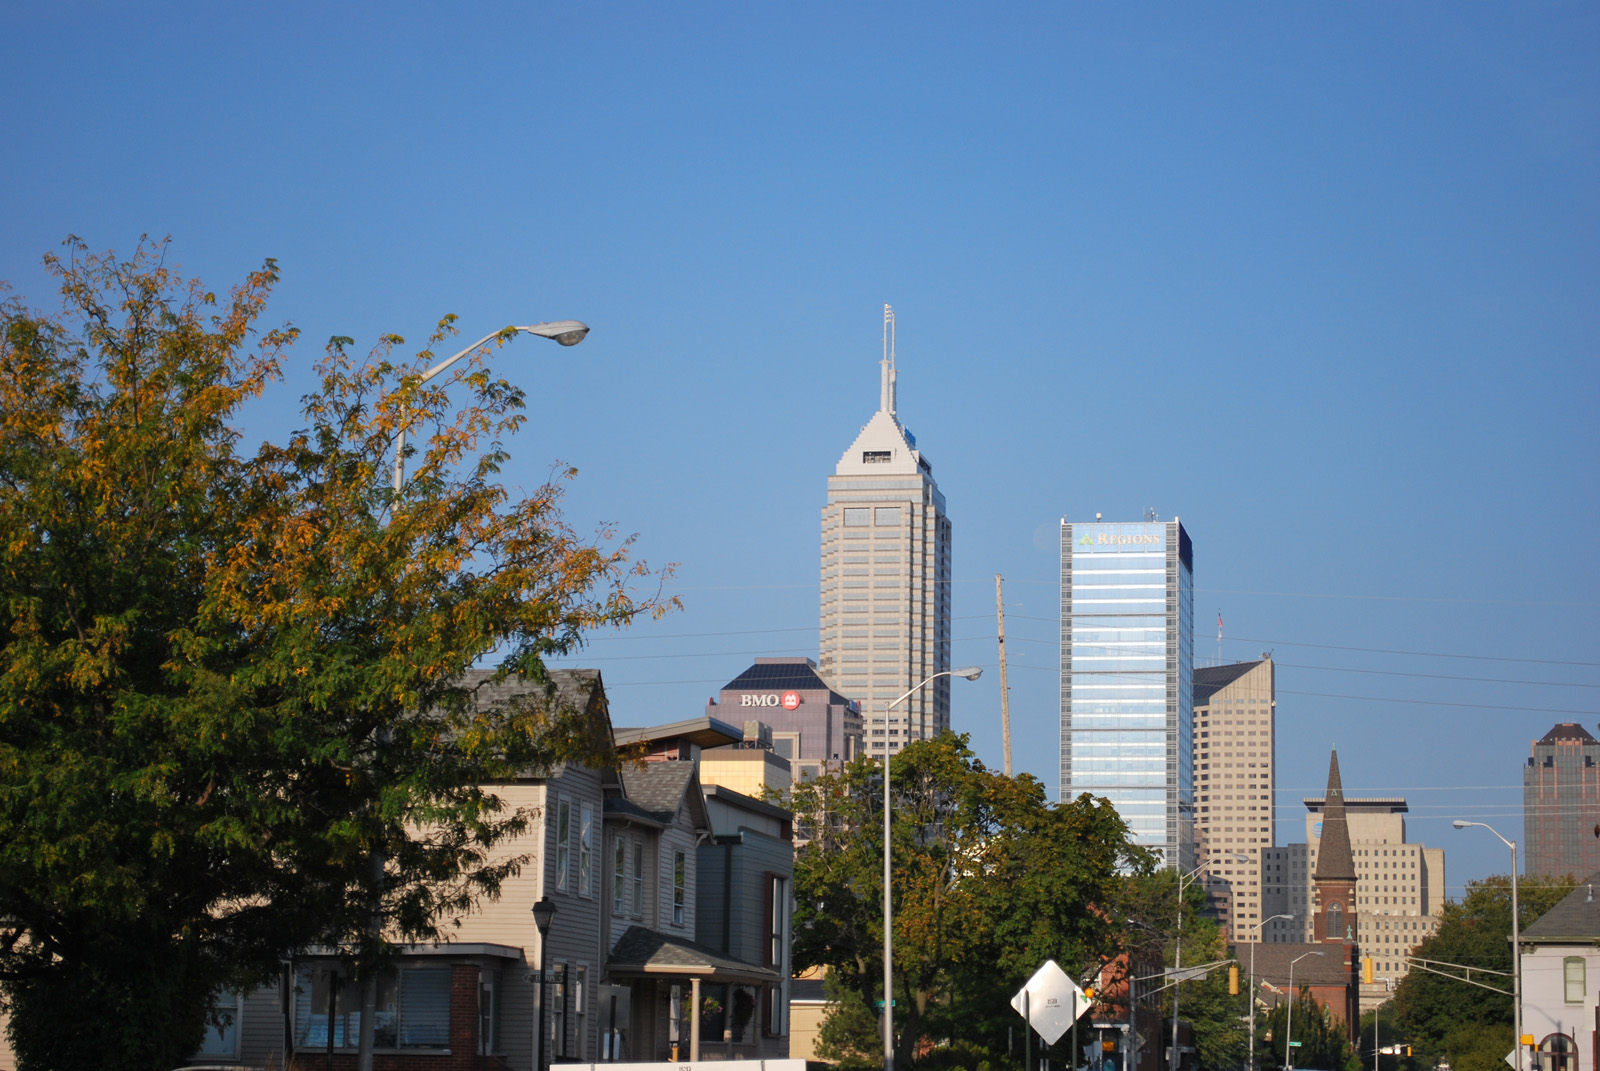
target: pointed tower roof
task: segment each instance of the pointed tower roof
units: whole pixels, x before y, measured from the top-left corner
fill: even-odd
[[[1313,876],[1313,881],[1346,881],[1355,882],[1357,878],[1350,841],[1336,748],[1331,755],[1317,864]]]

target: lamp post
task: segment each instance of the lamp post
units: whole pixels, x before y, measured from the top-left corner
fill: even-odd
[[[572,346],[582,341],[590,329],[580,321],[564,320],[524,326],[516,326],[491,333],[457,353],[435,365],[424,373],[418,381],[418,386],[426,383],[484,344],[508,331],[528,333],[552,339],[563,346]],[[401,427],[396,437],[394,489],[397,493],[402,489],[404,481],[404,457],[403,453],[406,429]]]
[[[1510,849],[1511,869],[1514,1011],[1516,1039],[1516,1071],[1523,1071],[1524,1065],[1522,1034],[1521,962],[1520,955],[1520,921],[1519,912],[1517,846],[1515,841],[1508,840],[1486,823],[1466,821],[1457,819],[1452,824],[1454,828],[1482,827],[1488,830]]]
[[[1255,1033],[1255,1013],[1256,985],[1254,973],[1254,955],[1256,946],[1259,942],[1259,934],[1256,942],[1251,942],[1251,950],[1249,972],[1250,978],[1247,1010],[1249,1021],[1249,1046],[1247,1056],[1247,1071],[1254,1071],[1255,1065],[1254,1045]],[[1291,913],[1274,915],[1249,928],[1258,931],[1267,923],[1281,919],[1292,920],[1298,916]]]
[[[547,978],[549,970],[548,942],[547,937],[557,906],[547,895],[534,904],[531,910],[540,936],[539,973],[536,1060],[534,1071],[546,1071],[546,1036]]]
[[[1293,1071],[1292,1034],[1292,1022],[1294,1005],[1297,999],[1297,991],[1294,986],[1293,980],[1294,966],[1302,959],[1312,956],[1325,956],[1322,951],[1312,951],[1301,955],[1291,961],[1289,976],[1290,999],[1286,1029],[1286,1045],[1285,1062],[1289,1071]]]
[[[894,1062],[893,1043],[892,926],[890,772],[891,752],[886,734],[884,750],[883,785],[883,820],[884,858],[883,881],[884,949],[884,1005],[883,1028],[884,1062],[885,1071],[893,1071]],[[887,730],[889,712],[934,680],[948,676],[957,676],[970,680],[979,679],[982,671],[980,667],[966,667],[936,673],[924,679],[885,707],[885,725]]]
[[[563,346],[577,345],[589,332],[590,328],[580,321],[564,320],[521,326],[513,326],[489,334],[424,372],[418,381],[418,386],[426,383],[486,343],[509,332],[524,332],[552,339]],[[357,1071],[372,1071],[374,1042],[373,1023],[375,1019],[377,981],[375,975],[364,982],[361,1000],[360,1032],[357,1050]],[[397,431],[395,443],[394,490],[398,495],[404,484],[404,451],[406,428],[402,427]],[[375,850],[369,860],[375,884],[381,884],[384,864],[381,852]],[[372,926],[375,933],[382,927],[379,909],[374,907]]]
[[[1183,894],[1186,881],[1191,883],[1209,864],[1209,859],[1186,874],[1180,874],[1178,880],[1177,913],[1177,926],[1175,940],[1175,952],[1174,971],[1181,969],[1181,938],[1183,914]],[[1173,984],[1173,1014],[1170,1065],[1171,1071],[1178,1070],[1179,996],[1181,989],[1181,979],[1175,978]],[[1248,863],[1249,857],[1241,853],[1223,853],[1233,861]]]

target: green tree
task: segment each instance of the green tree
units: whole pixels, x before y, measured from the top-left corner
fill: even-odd
[[[970,1042],[994,1054],[1004,1052],[1008,1028],[1021,1026],[1008,999],[1046,959],[1054,958],[1073,974],[1119,949],[1113,910],[1126,868],[1148,868],[1148,855],[1128,842],[1126,829],[1107,802],[1085,799],[1051,807],[1041,784],[1029,776],[1007,779],[985,769],[973,756],[965,738],[946,733],[937,740],[914,743],[896,755],[892,764],[895,931],[895,1021],[897,1060],[925,1050],[933,1038]],[[854,991],[863,1010],[881,997],[882,897],[882,765],[864,757],[838,772],[795,787],[791,802],[807,842],[796,855],[796,963],[827,966],[840,985]]]
[[[222,299],[165,266],[165,245],[142,246],[130,261],[92,254],[74,238],[64,258],[46,258],[61,283],[63,311],[47,316],[10,297],[0,307],[0,782],[0,986],[11,1009],[9,1035],[23,1068],[171,1068],[197,1048],[214,992],[271,978],[282,955],[310,942],[341,942],[363,974],[381,961],[388,937],[423,939],[517,870],[518,859],[490,863],[490,849],[529,820],[482,787],[512,769],[611,757],[583,712],[563,705],[544,673],[542,657],[571,649],[588,629],[663,608],[657,598],[631,599],[627,545],[579,539],[559,519],[560,480],[515,501],[494,478],[522,416],[523,394],[482,369],[481,352],[426,388],[418,380],[432,352],[396,361],[400,338],[388,335],[365,360],[347,356],[348,338],[331,342],[300,430],[249,455],[238,451],[238,410],[273,385],[295,329],[257,328],[277,273],[271,261]],[[461,686],[462,672],[488,656],[545,687],[533,701],[492,706]],[[410,482],[397,494],[389,481],[397,430],[427,429]],[[447,318],[429,347],[454,332]]]
[[[1286,1055],[1290,1042],[1294,1042],[1292,1062],[1296,1067],[1329,1071],[1360,1071],[1360,1066],[1346,1035],[1344,1023],[1329,1009],[1315,999],[1307,987],[1301,986],[1293,1001],[1292,1024],[1290,1020],[1290,1002],[1284,999],[1266,1012],[1257,1023],[1258,1063],[1264,1067],[1284,1067],[1288,1062]]]
[[[1456,1071],[1475,1059],[1500,1061],[1512,1049],[1514,1012],[1509,977],[1490,976],[1478,979],[1501,984],[1509,992],[1502,994],[1415,968],[1397,986],[1393,1002],[1398,1025],[1417,1050],[1446,1057]],[[1419,958],[1503,972],[1512,971],[1510,876],[1498,875],[1469,883],[1463,900],[1446,902],[1437,928],[1413,953]],[[1566,877],[1519,882],[1520,925],[1525,928],[1576,888],[1576,878]]]

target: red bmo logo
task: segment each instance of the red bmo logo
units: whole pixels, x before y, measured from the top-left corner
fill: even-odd
[[[801,698],[798,692],[791,691],[783,694],[781,704],[784,709],[792,711],[797,709],[801,704]]]

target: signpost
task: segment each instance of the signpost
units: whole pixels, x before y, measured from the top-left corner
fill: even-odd
[[[1083,992],[1053,959],[1045,962],[1011,1000],[1011,1005],[1026,1021],[1028,1028],[1039,1033],[1047,1044],[1054,1044],[1077,1020],[1089,1006],[1089,1001]],[[1031,1034],[1025,1033],[1025,1069],[1031,1071]],[[1075,1066],[1078,1055],[1074,1053],[1072,1059]]]

